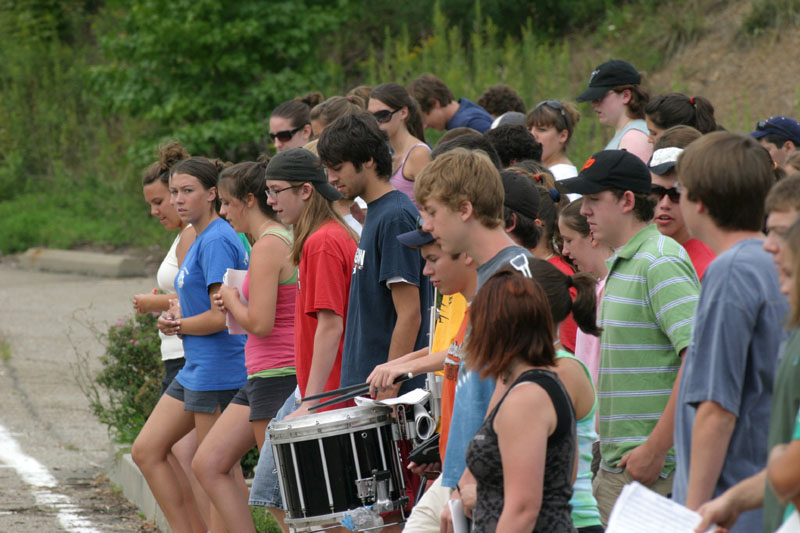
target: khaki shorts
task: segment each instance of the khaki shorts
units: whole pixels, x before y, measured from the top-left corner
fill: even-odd
[[[453,489],[441,485],[441,474],[427,490],[413,508],[411,513],[403,529],[404,533],[440,533],[440,522],[441,514],[447,504]]]
[[[612,473],[600,468],[592,483],[593,494],[597,502],[601,520],[603,527],[606,528],[608,524],[608,520],[614,505],[623,487],[633,481],[629,474],[624,470],[620,473]],[[666,478],[661,477],[648,488],[666,497],[671,496],[674,475],[674,471]]]

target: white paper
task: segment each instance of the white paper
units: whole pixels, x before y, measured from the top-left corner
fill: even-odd
[[[449,499],[448,504],[452,519],[454,533],[470,533],[469,523],[465,514],[464,514],[462,501],[459,499]]]
[[[240,300],[243,304],[247,305],[248,301],[243,294],[242,288],[247,271],[228,268],[225,275],[223,277],[223,284],[227,286],[237,288]],[[240,335],[247,334],[247,332],[238,322],[229,311],[226,314],[226,324],[229,334],[236,334]]]
[[[606,533],[639,533],[643,532],[654,533],[692,533],[702,519],[699,514],[649,489],[637,482],[633,482],[625,486],[617,500],[611,513]]]
[[[800,533],[800,516],[796,509],[785,522],[781,526],[775,533]]]
[[[430,392],[421,388],[417,388],[401,396],[380,401],[378,401],[368,397],[356,397],[354,400],[357,406],[364,406],[377,405],[392,406],[402,404],[411,405],[420,404],[427,400],[430,395]]]

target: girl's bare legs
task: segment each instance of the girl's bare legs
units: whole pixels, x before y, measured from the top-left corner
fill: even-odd
[[[191,470],[191,463],[197,448],[197,439],[196,430],[193,430],[172,446],[172,453],[169,457],[170,462],[175,470],[182,487],[185,502],[190,514],[193,530],[199,533],[206,533],[208,529],[206,524],[210,523],[210,505],[208,497]]]
[[[167,459],[173,445],[194,428],[194,413],[184,411],[184,402],[163,394],[132,446],[132,458],[143,474],[155,498],[165,515],[174,533],[192,533],[192,522],[177,475]]]
[[[256,444],[251,423],[249,421],[250,407],[231,403],[218,419],[199,447],[192,463],[192,469],[209,496],[221,520],[218,524],[212,516],[212,531],[216,532],[224,527],[233,532],[256,533],[248,503],[248,495],[241,472],[240,461],[242,456]],[[235,475],[237,469],[239,476]]]
[[[221,417],[221,411],[219,405],[213,414],[197,412],[193,413],[195,418],[195,426],[197,430],[198,442],[198,451],[195,455],[195,461],[202,448],[205,438],[210,434],[212,429],[215,424]],[[212,497],[210,508],[210,528],[213,533],[225,533],[229,530],[224,526],[224,522],[218,510],[214,504]],[[198,475],[198,480],[203,486],[203,480]],[[238,530],[233,529],[230,533],[239,533]],[[234,404],[230,404],[228,408],[236,406]],[[194,459],[192,470],[197,474],[194,468]],[[248,508],[247,515],[249,519],[250,513]]]

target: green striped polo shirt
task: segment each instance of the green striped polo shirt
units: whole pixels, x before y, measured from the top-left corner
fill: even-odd
[[[618,463],[622,456],[647,440],[666,406],[680,366],[679,352],[689,345],[694,315],[700,289],[698,278],[687,252],[673,239],[660,234],[655,225],[649,225],[640,231],[607,262],[609,272],[597,319],[603,330],[600,340],[600,364],[598,382],[600,447],[602,458],[601,467],[612,472],[619,472]],[[667,476],[675,467],[674,449],[669,451],[662,475]]]

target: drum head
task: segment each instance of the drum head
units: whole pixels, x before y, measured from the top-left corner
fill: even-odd
[[[376,427],[390,424],[392,411],[390,407],[374,405],[347,408],[304,416],[288,420],[274,421],[269,425],[270,438],[273,444],[302,441],[322,435],[329,436],[344,433],[349,433],[359,428]]]

